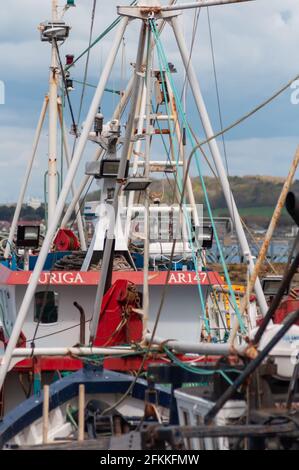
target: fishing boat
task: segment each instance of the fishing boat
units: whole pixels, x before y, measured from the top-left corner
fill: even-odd
[[[226,426],[246,415],[249,403],[237,392],[244,379],[266,360],[273,347],[277,346],[273,368],[266,373],[288,383],[297,369],[293,363],[286,372],[280,361],[288,361],[292,354],[290,347],[282,348],[287,333],[295,350],[299,341],[297,314],[289,316],[284,325],[270,326],[269,322],[279,305],[271,313],[264,293],[237,208],[180,23],[180,17],[184,10],[241,2],[234,0],[208,0],[202,3],[180,4],[173,0],[164,5],[155,0],[145,0],[118,7],[115,36],[82,129],[74,121],[70,93],[73,84],[71,72],[76,59],[68,54],[64,66],[59,48],[70,35],[70,27],[64,20],[64,15],[75,2],[69,0],[60,15],[56,0],[52,0],[52,20],[40,25],[41,40],[51,45],[50,86],[43,104],[30,157],[0,269],[0,339],[2,346],[0,373],[0,413],[3,419],[0,425],[0,443],[2,447],[49,445],[82,442],[86,436],[101,448],[151,448],[161,441],[166,445],[175,445],[160,432],[151,441],[151,427],[139,432],[143,424],[190,425],[192,421],[182,403],[188,401],[182,385],[200,383],[194,397],[201,405],[199,416],[202,421],[215,418],[221,399],[227,411],[224,420]],[[200,163],[204,142],[209,146],[251,281],[246,290],[232,284],[225,261]],[[47,175],[47,231],[41,244],[38,225],[19,223],[19,217],[47,112],[49,116],[49,159]],[[132,75],[112,115],[106,118],[102,102],[109,78],[125,33],[133,21],[140,26],[136,49],[136,61],[131,66]],[[201,143],[191,127],[174,76],[177,67],[168,61],[163,42],[163,30],[167,27],[173,32],[193,98],[201,119],[206,140]],[[62,142],[68,171],[58,197],[57,122],[61,126]],[[165,175],[173,191],[173,200],[167,203],[152,188],[155,174]],[[92,142],[97,150],[86,166],[80,185],[73,184],[87,142]],[[204,197],[199,205],[196,201],[189,172],[192,158],[195,162]],[[205,255],[217,243],[224,276],[209,267]],[[63,108],[65,101],[69,106],[75,143],[74,152],[70,153]],[[94,181],[98,183],[99,199],[82,206],[81,199]],[[198,449],[202,444],[182,433],[178,448],[194,445]],[[88,240],[84,229],[87,219],[93,223],[92,238]],[[162,140],[165,156],[158,159],[155,142]],[[241,360],[238,356],[250,357],[252,370]],[[226,439],[216,444],[222,449],[230,445]],[[236,365],[231,365],[230,355],[236,356]],[[280,286],[275,296],[281,300]],[[258,349],[257,336],[264,347]],[[209,218],[203,218],[203,207]],[[212,446],[209,440],[203,445]]]

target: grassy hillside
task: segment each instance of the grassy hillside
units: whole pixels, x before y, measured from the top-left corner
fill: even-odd
[[[270,176],[246,176],[242,177],[230,177],[231,188],[241,215],[249,225],[255,224],[262,227],[266,227],[272,215],[284,183],[284,179]],[[205,182],[208,192],[211,205],[215,216],[228,216],[227,205],[219,182],[214,178],[206,177]],[[205,205],[203,192],[199,178],[192,178],[192,184],[194,189],[196,201]],[[173,184],[171,188],[166,180],[164,180],[164,197],[163,202],[167,203],[173,200]],[[161,181],[155,181],[151,188],[152,195],[158,195],[163,193],[163,185]],[[293,223],[285,210],[283,210],[280,225],[292,225]],[[293,183],[292,190],[299,195],[299,182],[298,180]]]
[[[231,177],[230,182],[235,199],[241,215],[249,225],[254,224],[265,227],[267,226],[271,217],[281,191],[284,181],[282,178],[278,178],[267,176],[245,176],[243,177]],[[208,192],[211,205],[215,216],[224,216],[228,215],[226,203],[220,186],[216,178],[206,177],[205,182]],[[162,202],[168,203],[173,201],[173,183],[170,179],[172,186],[170,186],[167,180],[155,180],[151,187],[151,193],[153,197],[163,197]],[[23,206],[22,217],[28,220],[34,220],[43,218],[44,214],[44,208],[42,207],[36,211],[25,206]],[[195,193],[196,201],[205,205],[203,194],[199,178],[193,178],[192,183]],[[13,216],[14,207],[10,206],[0,205],[0,220],[11,221]],[[294,224],[284,209],[280,225],[289,225]],[[99,192],[89,193],[88,200],[99,200]],[[296,180],[293,185],[292,190],[299,195],[299,180]]]

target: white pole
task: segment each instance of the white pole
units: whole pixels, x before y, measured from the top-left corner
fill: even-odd
[[[87,347],[54,347],[40,348],[38,347],[33,349],[31,348],[17,348],[13,351],[12,358],[25,358],[33,356],[34,357],[53,356],[51,357],[60,356],[79,356],[86,357],[94,355],[111,356],[125,355],[131,352],[135,352],[135,350],[129,347],[121,347],[109,348],[93,347],[95,348]]]
[[[10,362],[12,353],[16,346],[26,317],[36,289],[45,262],[54,236],[60,221],[64,208],[65,203],[73,181],[85,147],[89,134],[92,125],[105,89],[106,84],[109,77],[119,48],[129,20],[125,16],[120,23],[119,27],[115,35],[115,39],[107,57],[107,61],[97,88],[80,138],[66,178],[56,207],[54,216],[50,221],[47,233],[28,287],[19,310],[15,324],[0,367],[0,389],[2,388]]]
[[[76,204],[79,200],[85,189],[92,181],[93,177],[85,175],[82,179],[77,190],[70,203],[61,223],[61,228],[66,227],[69,221],[70,220]],[[128,83],[126,90],[123,95],[119,103],[114,112],[112,119],[120,119],[126,107],[131,95],[133,88],[134,80],[134,76],[133,74]],[[100,146],[95,153],[93,157],[92,161],[96,162],[96,161],[100,160],[104,153],[104,151]]]
[[[235,224],[237,234],[244,257],[248,261],[251,274],[254,272],[254,262],[251,254],[249,245],[243,228],[241,220],[230,186],[226,172],[216,140],[211,140],[209,143],[210,150],[213,157],[229,211],[231,217]],[[211,138],[214,134],[196,75],[192,62],[190,60],[190,54],[183,36],[179,23],[178,18],[175,17],[170,20],[183,61],[191,88],[202,123],[207,138]],[[265,315],[268,308],[259,278],[257,278],[255,285],[255,290],[257,298],[262,314]]]
[[[84,252],[87,248],[85,237],[84,228],[81,211],[78,201],[75,206],[77,224],[81,248]],[[71,161],[70,153],[66,134],[66,130],[63,121],[62,113],[62,109],[60,104],[58,104],[59,119],[60,123],[63,141],[64,148],[67,167],[69,169]],[[75,187],[73,182],[71,189],[73,198],[75,194]]]
[[[146,89],[146,121],[145,128],[146,126],[145,145],[144,168],[144,177],[148,180],[150,173],[150,160],[151,142],[152,138],[151,133],[151,114],[152,108],[151,104],[152,90],[152,49],[150,45],[151,35],[151,29],[149,23],[147,27],[148,31],[148,44],[146,66],[146,79],[145,83]],[[147,332],[149,313],[149,263],[150,225],[150,191],[148,187],[145,192],[145,208],[144,227],[145,231],[144,248],[143,284],[143,339]]]
[[[105,248],[102,263],[101,277],[97,291],[92,320],[90,324],[90,342],[91,344],[96,335],[99,321],[100,312],[105,291],[106,283],[109,270],[114,241],[115,221],[118,215],[119,201],[119,197],[122,186],[122,181],[125,175],[127,163],[131,146],[131,141],[133,132],[133,128],[135,124],[136,109],[138,104],[138,97],[140,89],[142,65],[146,32],[144,23],[142,25],[140,35],[134,76],[135,76],[133,91],[131,102],[131,109],[128,121],[122,150],[117,181],[115,189],[115,193],[113,207],[114,221],[111,216],[109,222],[109,227],[105,241]]]
[[[91,181],[93,177],[85,176],[82,180],[76,193],[66,212],[61,224],[61,227],[65,227],[68,223],[70,219],[75,208],[75,205],[79,200],[85,189]],[[126,107],[132,93],[134,81],[134,75],[132,75],[126,90],[115,111],[112,119],[120,119],[123,112]],[[102,149],[98,149],[94,156],[93,161],[98,161],[102,157],[103,153]],[[163,19],[158,22],[158,28],[159,34],[161,34],[166,23]],[[177,1],[175,0],[169,0],[169,4],[172,5]],[[155,42],[156,41],[152,40],[152,47],[155,47]]]
[[[146,110],[145,133],[144,171],[144,177],[149,179],[149,173],[150,167],[149,163],[150,159],[151,143],[152,136],[151,135],[151,114],[152,108],[151,104],[152,88],[152,48],[150,47],[151,31],[149,24],[147,27],[148,43],[146,66],[146,78],[145,82],[146,90]],[[145,192],[145,197],[144,206],[145,210],[144,225],[144,239],[143,262],[143,339],[147,333],[147,329],[149,314],[149,254],[150,232],[150,223],[149,219],[150,215],[149,204],[149,200],[150,196],[149,189],[148,187]]]
[[[38,123],[34,139],[32,151],[30,159],[28,161],[26,170],[18,200],[13,219],[10,229],[8,240],[5,250],[4,256],[7,260],[10,254],[13,241],[21,210],[29,180],[33,165],[36,154],[45,117],[48,105],[48,97],[46,96],[44,100]]]
[[[255,0],[206,0],[204,1],[193,2],[191,3],[177,4],[174,6],[165,6],[161,7],[160,11],[172,11],[190,9],[194,9],[204,7],[214,6],[238,3],[243,3],[253,1]]]
[[[48,167],[48,227],[53,217],[57,201],[58,188],[57,185],[57,127],[58,113],[57,108],[58,86],[58,79],[59,75],[57,63],[57,53],[55,40],[53,37],[51,48],[51,63],[49,81],[49,144]],[[52,22],[58,21],[57,0],[52,0]]]
[[[166,75],[166,80],[167,88],[169,92],[170,104],[171,113],[174,117],[174,121],[175,129],[177,135],[177,139],[179,144],[180,154],[183,158],[184,172],[184,181],[185,179],[185,175],[187,167],[187,163],[185,160],[185,154],[183,142],[183,137],[180,126],[177,113],[177,107],[175,102],[175,98],[168,78]],[[197,212],[195,199],[190,176],[187,176],[186,186],[188,194],[190,204],[192,208],[193,217],[194,221],[196,227],[199,227],[200,223],[199,222],[199,217]]]
[[[143,131],[144,119],[145,110],[146,104],[146,88],[144,85],[143,89],[140,107],[140,112],[137,127],[137,135],[141,135]],[[128,241],[130,234],[130,229],[132,213],[132,209],[134,204],[134,200],[135,192],[130,190],[129,194],[127,208],[127,212],[126,235],[126,240]],[[142,147],[142,141],[140,138],[135,145],[134,152],[132,173],[135,177],[139,164],[139,160]],[[144,165],[144,162],[141,163]]]
[[[45,385],[43,389],[43,417],[42,426],[43,434],[42,432],[43,438],[43,443],[44,445],[48,444],[48,440],[49,422],[49,385]]]
[[[52,0],[52,21],[54,22],[58,21],[58,0]]]
[[[79,409],[78,416],[78,441],[80,442],[84,441],[85,432],[85,385],[80,383],[79,388],[79,396],[78,411]]]
[[[237,353],[242,354],[246,348],[246,345],[238,346],[234,349],[229,343],[213,344],[215,343],[194,343],[182,342],[178,340],[169,340],[163,339],[159,337],[155,337],[153,341],[153,348],[157,345],[162,345],[166,343],[168,348],[172,350],[176,353],[187,354],[212,355],[221,356],[225,356],[237,354]],[[145,338],[147,342],[151,342],[151,334],[147,334]]]

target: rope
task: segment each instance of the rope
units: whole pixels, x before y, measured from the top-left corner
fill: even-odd
[[[219,374],[231,385],[234,383],[231,380],[223,370],[219,369],[212,370],[208,371],[208,370],[196,367],[193,367],[181,361],[165,346],[164,345],[164,350],[169,358],[176,364],[183,369],[189,372],[196,373],[194,374],[202,375],[211,376],[218,373]],[[236,369],[227,369],[226,372],[231,372],[240,373],[242,372]]]
[[[171,113],[170,112],[167,100],[167,93],[165,84],[163,68],[160,55],[158,53],[158,57],[161,77],[162,86],[167,112],[169,119],[168,119],[170,130],[170,136],[172,140],[174,129],[173,131],[174,126],[170,118]],[[198,264],[196,256],[194,250],[192,240],[192,229],[190,221],[187,213],[186,212],[185,206],[183,206],[183,211],[185,220],[187,223],[188,233],[190,245],[192,251],[192,255],[194,266],[197,273],[198,271]],[[203,314],[203,318],[206,330],[210,335],[210,328],[208,320],[206,314],[205,306],[205,302],[200,281],[197,282],[201,307]],[[180,194],[183,198],[184,196],[182,192],[182,181],[181,170],[178,164],[178,153],[176,153],[175,160],[176,158],[177,172],[177,177],[180,178],[177,182],[177,184]],[[173,145],[173,139],[172,141],[172,147]]]
[[[83,85],[85,84],[85,86],[90,87],[96,89],[97,87],[97,86],[86,82],[84,82],[77,80],[74,79],[73,82],[78,84]],[[121,95],[121,91],[119,90],[114,90],[109,88],[105,88],[105,90],[103,91],[114,94]]]
[[[71,115],[72,122],[74,131],[76,134],[77,136],[77,128],[74,116],[74,114],[70,98],[67,85],[66,83],[66,79],[65,72],[63,67],[62,62],[59,51],[58,45],[56,39],[54,39],[54,42],[58,58],[59,62],[60,69],[64,85],[65,91],[67,98],[68,103]]]
[[[203,146],[207,144],[211,141],[216,139],[239,125],[259,111],[265,107],[273,101],[291,86],[293,82],[299,79],[299,75],[297,75],[290,80],[272,95],[254,108],[241,117],[209,138],[204,140],[196,145],[193,149],[190,156],[189,155],[189,160],[193,157],[194,153]],[[189,165],[190,167],[190,162]]]
[[[219,88],[218,81],[218,76],[216,68],[216,64],[214,48],[214,44],[211,24],[209,8],[207,6],[207,14],[209,34],[211,51],[214,79],[215,83],[215,87],[217,102],[219,118],[220,128],[223,129],[223,123],[221,107]],[[229,171],[228,159],[227,152],[226,144],[224,134],[222,136],[222,141],[225,160],[226,165],[226,169],[228,177],[230,176]],[[233,204],[232,192],[230,192],[231,206],[234,207]],[[235,212],[233,209],[233,222],[235,227]]]
[[[238,318],[240,325],[242,333],[245,333],[245,326],[239,310],[227,268],[224,257],[213,216],[211,207],[208,195],[206,186],[204,180],[200,167],[198,159],[196,159],[196,163],[202,186],[207,207],[209,215],[214,232],[215,238],[220,256],[222,265],[227,283],[230,291],[236,314]],[[178,110],[182,116],[182,120],[184,121],[190,142],[194,145],[192,134],[189,127],[184,113],[174,84],[171,75],[168,64],[163,47],[161,42],[154,22],[150,19],[150,24],[153,32],[156,39],[158,54],[164,62],[165,69],[169,79],[176,99]]]
[[[97,44],[114,29],[120,23],[121,19],[120,15],[116,20],[105,29],[104,32],[99,35],[83,52],[79,54],[79,55],[73,62],[73,63],[66,67],[65,70],[67,71],[72,67],[86,54]],[[138,2],[135,0],[131,2],[130,6],[135,6]]]
[[[84,98],[85,91],[86,87],[86,83],[88,71],[89,62],[90,56],[91,46],[93,31],[95,15],[97,3],[97,0],[93,0],[93,4],[91,18],[91,22],[89,38],[89,44],[86,61],[84,74],[83,85],[81,96],[79,109],[77,122],[79,126],[81,116]]]

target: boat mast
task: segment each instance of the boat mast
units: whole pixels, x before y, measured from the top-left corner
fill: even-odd
[[[242,223],[234,198],[232,194],[228,178],[216,140],[212,139],[209,143],[210,150],[214,161],[229,211],[232,218],[235,222],[236,233],[242,249],[243,255],[249,266],[250,273],[252,274],[254,270],[254,262]],[[173,17],[170,21],[176,40],[186,71],[190,86],[202,123],[207,138],[211,139],[215,134],[213,130],[197,78],[192,62],[189,58],[189,52],[182,33],[179,22],[177,17]],[[265,315],[268,309],[266,301],[259,278],[257,277],[255,284],[255,291],[262,314]]]
[[[32,273],[30,284],[28,286],[19,310],[17,318],[0,366],[0,389],[2,388],[10,363],[13,352],[16,346],[39,280],[45,262],[64,209],[66,201],[72,185],[87,142],[92,125],[100,103],[113,66],[124,34],[129,21],[129,17],[124,17],[120,23],[116,32],[113,43],[96,90],[81,134],[77,145],[55,209],[54,217],[49,220],[48,230],[35,267]]]
[[[48,212],[47,210],[48,225],[49,227],[49,222],[53,217],[57,201],[57,131],[58,111],[57,107],[58,91],[58,76],[59,78],[57,55],[57,44],[55,36],[54,34],[51,43],[51,61],[49,83],[49,139],[48,172]],[[52,23],[55,23],[59,21],[58,14],[58,4],[57,0],[52,0]]]
[[[141,80],[146,34],[146,29],[144,24],[142,24],[140,35],[136,62],[134,79],[133,94],[131,100],[131,107],[130,114],[126,128],[126,132],[123,145],[117,181],[113,205],[113,213],[116,217],[118,213],[119,203],[119,197],[122,187],[122,182],[125,177],[126,167],[129,156],[129,152],[131,148],[131,141],[134,130],[136,113],[136,109],[138,105],[139,94],[143,80]],[[105,293],[107,276],[110,268],[111,256],[113,251],[114,227],[114,220],[109,220],[109,228],[107,232],[101,272],[101,277],[96,294],[96,298],[92,320],[90,324],[90,342],[92,343],[96,336],[98,326],[100,310],[102,305],[103,298]]]
[[[146,134],[145,139],[144,178],[149,179],[150,169],[150,160],[151,142],[152,138],[151,133],[151,116],[152,108],[151,110],[152,88],[152,58],[151,35],[151,29],[148,23],[147,28],[148,29],[147,36],[147,48],[146,71],[146,77],[145,81],[146,87]],[[150,206],[150,193],[148,187],[145,192],[145,202],[144,231],[145,236],[144,243],[144,260],[143,273],[144,277],[143,294],[143,338],[146,333],[149,315],[149,250],[150,228],[149,224]]]

